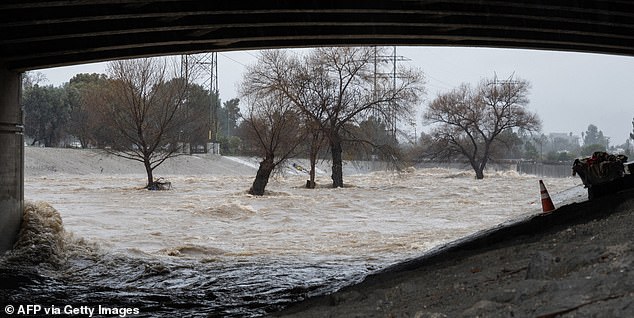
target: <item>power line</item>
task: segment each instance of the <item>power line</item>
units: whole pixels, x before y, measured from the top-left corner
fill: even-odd
[[[247,65],[233,58],[232,58],[226,54],[222,53],[220,53],[222,56],[240,65],[244,67],[248,67]],[[248,52],[247,52],[248,54],[253,56],[256,57],[256,56]]]

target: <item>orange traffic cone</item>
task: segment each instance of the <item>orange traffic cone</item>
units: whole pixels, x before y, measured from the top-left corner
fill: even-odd
[[[539,180],[540,188],[541,195],[542,207],[544,213],[549,212],[555,210],[555,207],[542,180]]]

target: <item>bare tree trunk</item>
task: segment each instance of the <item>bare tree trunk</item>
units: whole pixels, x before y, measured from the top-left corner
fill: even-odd
[[[476,175],[476,179],[480,180],[485,178],[484,177],[483,169],[478,167],[478,168],[475,169]]]
[[[484,179],[484,171],[485,165],[479,164],[477,163],[475,159],[471,159],[470,162],[473,169],[476,174],[476,176],[475,178],[479,180]]]
[[[315,177],[316,161],[316,155],[311,154],[310,157],[310,164],[309,179],[306,185],[306,188],[313,189],[316,187]]]
[[[484,178],[484,171],[486,167],[487,161],[486,157],[485,159],[483,159],[477,167],[476,170],[476,179],[478,179],[479,180]]]
[[[476,179],[480,180],[484,178],[484,171],[488,162],[490,145],[490,141],[486,143],[484,152],[483,157],[480,162],[477,166],[476,173]]]
[[[256,177],[248,193],[252,195],[257,195],[259,196],[264,195],[265,188],[267,184],[271,174],[275,167],[274,160],[273,156],[267,156],[264,160],[260,162],[259,168],[257,172]]]
[[[468,157],[470,165],[476,174],[476,176],[475,178],[479,180],[484,178],[484,174],[483,173],[484,169],[484,165],[481,165],[483,164],[477,162],[477,159],[474,154],[474,156],[469,155]]]
[[[147,183],[146,188],[151,190],[152,189],[154,188],[153,169],[152,170],[151,164],[149,160],[149,158],[145,158],[144,161],[144,165],[146,170],[148,183],[147,181]]]
[[[333,188],[338,188],[344,186],[343,182],[342,159],[342,148],[341,139],[336,132],[331,134],[330,142],[332,158],[332,173],[331,177],[333,181]]]
[[[320,134],[319,132],[313,133],[309,157],[310,163],[310,169],[309,174],[310,178],[305,186],[310,189],[314,189],[316,185],[315,181],[315,177],[316,163],[319,150],[320,146]]]

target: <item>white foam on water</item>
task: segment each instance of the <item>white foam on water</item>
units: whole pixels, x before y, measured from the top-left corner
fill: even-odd
[[[67,229],[75,235],[98,243],[115,251],[135,250],[150,255],[180,254],[164,252],[191,246],[201,247],[199,252],[188,254],[204,258],[208,249],[215,257],[221,254],[229,258],[247,255],[260,257],[327,258],[337,255],[379,260],[388,263],[419,255],[433,246],[530,213],[538,213],[541,206],[537,177],[508,172],[491,173],[483,180],[476,180],[470,171],[435,169],[409,169],[399,173],[383,171],[347,176],[343,179],[349,187],[338,189],[322,188],[304,189],[305,175],[284,175],[272,179],[268,185],[269,195],[261,197],[246,194],[253,178],[246,176],[176,176],[169,178],[175,188],[170,191],[151,192],[142,189],[143,175],[55,175],[27,179],[26,193],[29,198],[48,202],[60,212]],[[580,181],[572,178],[545,180],[551,194],[579,186]]]

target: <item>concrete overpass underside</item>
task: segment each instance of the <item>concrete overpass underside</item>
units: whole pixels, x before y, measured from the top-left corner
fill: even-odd
[[[11,248],[20,225],[23,205],[23,124],[20,102],[20,74],[24,71],[42,68],[135,57],[231,50],[346,45],[395,45],[474,46],[558,50],[629,55],[634,55],[634,2],[618,0],[541,0],[527,1],[465,0],[442,1],[418,0],[356,1],[346,0],[301,1],[293,0],[227,1],[147,0],[50,0],[44,1],[22,0],[5,0],[0,5],[0,162],[0,251]]]
[[[337,45],[426,45],[528,48],[626,54],[631,55],[634,51],[634,2],[617,0],[589,1],[534,0],[514,1],[472,0],[434,1],[417,0],[371,1],[331,0],[327,1],[265,0],[259,1],[105,0],[53,1],[9,0],[0,4],[0,58],[8,68],[20,70],[141,56],[228,50]]]

